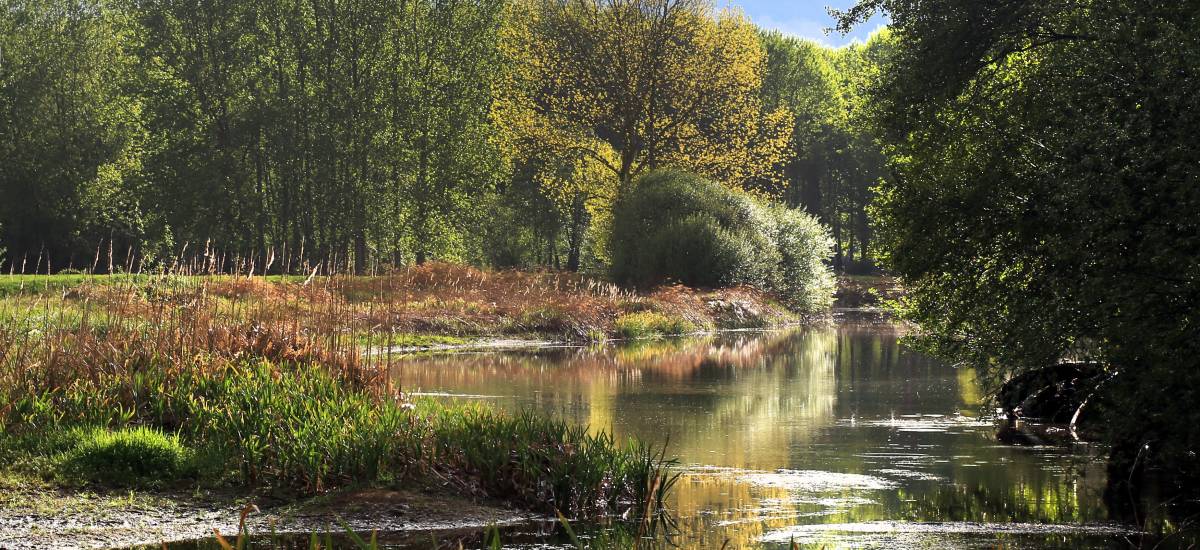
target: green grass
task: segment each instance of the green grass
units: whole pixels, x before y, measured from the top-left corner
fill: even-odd
[[[27,294],[42,294],[67,290],[85,284],[113,286],[123,284],[145,284],[165,276],[156,274],[107,274],[99,275],[72,273],[47,275],[43,274],[0,274],[0,297]],[[223,279],[230,280],[238,278],[230,275],[169,275],[173,279],[197,283],[203,280],[218,281]],[[255,278],[274,283],[300,283],[305,281],[308,277],[299,275],[269,275]],[[323,280],[327,277],[317,277]]]
[[[650,489],[664,462],[644,445],[616,440],[558,420],[530,413],[509,416],[474,406],[450,406],[430,401],[408,403],[350,386],[319,368],[258,362],[240,365],[223,372],[149,367],[130,375],[83,379],[41,395],[4,395],[5,438],[23,438],[27,462],[39,456],[58,456],[66,448],[66,459],[57,461],[60,476],[110,487],[144,485],[151,478],[165,483],[193,476],[201,487],[235,486],[288,488],[302,494],[316,494],[332,488],[354,484],[393,484],[434,476],[453,481],[455,487],[549,513],[552,507],[574,514],[620,512],[653,496]],[[74,433],[75,443],[40,433]],[[133,406],[120,404],[124,396],[137,396]]]
[[[61,470],[72,478],[113,487],[153,487],[172,483],[193,474],[193,452],[182,443],[178,436],[165,434],[157,429],[142,427],[126,428],[115,430],[100,428],[74,428],[68,437],[76,441],[62,459]]]
[[[640,311],[622,315],[615,321],[615,330],[618,337],[626,339],[639,339],[688,334],[696,332],[698,328],[695,324],[683,318],[675,317],[652,311]]]
[[[78,286],[84,283],[111,284],[117,284],[123,282],[135,282],[148,279],[146,275],[98,275],[76,274],[59,274],[57,275],[0,275],[0,297],[22,294],[37,294],[56,291],[60,291]]]

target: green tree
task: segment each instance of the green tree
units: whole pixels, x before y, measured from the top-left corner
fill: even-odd
[[[499,0],[431,0],[406,2],[401,11],[393,37],[390,105],[398,151],[394,195],[398,212],[406,219],[415,261],[421,264],[461,236],[472,201],[478,201],[495,186],[503,166],[492,129],[491,110],[493,86],[499,63],[498,33],[503,2]]]
[[[782,153],[791,130],[786,112],[765,110],[759,97],[765,57],[753,26],[738,13],[726,11],[714,16],[712,5],[704,0],[638,0],[633,2],[568,0],[525,0],[512,3],[504,45],[512,69],[504,100],[499,106],[500,116],[514,133],[553,145],[560,150],[583,152],[608,168],[627,191],[636,176],[657,166],[675,165],[703,173],[735,186],[770,173]]]
[[[993,2],[871,0],[842,15],[846,25],[879,8],[891,16],[897,48],[873,95],[895,177],[883,185],[877,211],[886,263],[906,280],[908,316],[920,323],[930,349],[975,364],[998,378],[1068,359],[1095,359],[1106,365],[1111,378],[1096,397],[1113,451],[1114,480],[1129,478],[1132,464],[1163,468],[1175,479],[1200,479],[1200,411],[1190,405],[1200,399],[1200,346],[1194,318],[1200,307],[1200,184],[1200,143],[1193,134],[1200,125],[1200,97],[1195,92],[1200,61],[1200,3],[1111,0],[1060,3],[1008,0]]]
[[[418,261],[455,248],[460,259],[477,219],[465,205],[482,200],[503,166],[491,143],[491,88],[496,70],[496,40],[500,3],[495,0],[352,0],[330,3],[305,0],[276,0],[251,3],[215,0],[197,5],[170,1],[128,6],[145,27],[146,45],[139,52],[145,72],[140,91],[150,105],[148,125],[158,144],[146,166],[155,184],[153,196],[181,241],[214,243],[263,267],[278,256],[278,268],[290,270],[315,265],[365,271],[375,261]]]
[[[92,266],[101,241],[115,242],[122,253],[130,246],[141,247],[154,237],[151,225],[140,201],[142,161],[147,139],[141,120],[142,102],[125,88],[135,62],[127,50],[137,40],[127,20],[104,3],[95,1],[9,1],[0,12],[0,186],[0,248],[6,248],[9,260],[30,271]]]
[[[883,175],[885,159],[868,122],[869,104],[866,100],[865,86],[879,69],[881,59],[888,46],[888,33],[877,33],[864,45],[854,45],[840,49],[831,49],[810,41],[784,36],[776,32],[762,34],[768,60],[762,93],[767,107],[785,109],[793,114],[794,132],[780,169],[785,187],[781,190],[772,189],[771,182],[765,182],[764,190],[780,193],[789,204],[803,206],[832,228],[835,241],[835,267],[848,268],[854,260],[861,266],[868,265],[871,231],[867,209],[873,195],[871,189]]]

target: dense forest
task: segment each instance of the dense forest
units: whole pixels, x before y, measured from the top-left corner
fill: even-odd
[[[203,256],[208,269],[248,268],[293,272],[322,265],[359,271],[438,259],[494,267],[546,267],[600,271],[611,254],[604,237],[612,206],[638,176],[660,166],[686,169],[814,212],[833,232],[839,266],[868,269],[873,241],[866,206],[882,175],[883,157],[866,127],[864,93],[888,41],[880,35],[867,44],[837,50],[758,29],[736,10],[718,11],[702,0],[642,0],[631,2],[464,0],[238,1],[20,0],[6,3],[0,21],[0,260],[7,272],[112,271],[144,269]]]

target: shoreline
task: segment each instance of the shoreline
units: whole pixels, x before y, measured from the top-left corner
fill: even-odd
[[[318,389],[328,405],[308,415],[344,444],[374,429],[373,412],[360,413],[350,431],[322,415],[351,401],[355,411],[375,411],[368,403],[387,399],[389,422],[415,414],[425,423],[444,423],[451,432],[459,411],[436,409],[410,414],[416,407],[371,392],[384,355],[469,352],[483,353],[624,344],[632,341],[715,336],[724,333],[763,333],[834,322],[834,312],[806,315],[789,312],[768,295],[746,288],[707,290],[666,287],[642,294],[557,275],[513,272],[485,273],[459,266],[433,265],[386,277],[326,280],[320,285],[238,278],[138,279],[79,277],[54,290],[51,278],[42,289],[20,287],[4,295],[7,329],[14,335],[31,326],[38,340],[12,339],[11,378],[31,386],[40,382],[16,365],[39,359],[37,348],[96,350],[112,343],[129,362],[153,351],[146,370],[160,401],[178,392],[185,406],[198,409],[213,424],[184,442],[191,448],[208,448],[249,428],[264,437],[291,439],[291,425],[263,415],[244,428],[223,420],[260,394],[278,396]],[[113,420],[86,406],[66,421],[22,416],[8,419],[34,432],[13,432],[8,452],[21,463],[0,472],[0,548],[103,548],[210,537],[213,529],[235,534],[242,505],[255,502],[263,512],[250,517],[251,533],[327,531],[341,514],[357,529],[391,531],[469,529],[541,519],[523,486],[490,486],[470,474],[480,468],[473,446],[447,450],[463,477],[457,485],[406,480],[397,485],[390,476],[360,478],[355,459],[321,453],[321,469],[308,470],[291,446],[272,452],[265,481],[239,477],[259,463],[226,464],[190,489],[164,476],[141,490],[95,488],[110,485],[101,478],[79,484],[65,468],[62,451],[76,452],[92,432],[81,432],[61,441],[17,440],[55,427],[64,435],[75,427],[98,424],[116,432],[142,426],[164,431],[168,440],[183,430],[137,402],[138,418]],[[111,363],[105,353],[54,355],[84,386],[54,393],[54,404],[101,391],[124,398],[142,379],[91,376]],[[484,445],[488,430],[510,421],[498,417],[481,419],[461,445]],[[394,445],[434,445],[441,432],[427,426],[428,434],[399,437]],[[551,422],[523,435],[532,443],[561,436]],[[620,486],[574,487],[570,491],[625,491],[630,472],[623,472]],[[387,465],[396,473],[429,466],[400,459]],[[206,382],[237,374],[236,389]],[[276,486],[290,486],[318,496],[274,492]],[[169,371],[196,373],[195,382],[164,375]],[[578,467],[607,468],[604,454]],[[227,489],[226,483],[253,485],[260,489]],[[107,385],[83,391],[94,380],[108,380]],[[319,369],[291,369],[288,365],[321,365]],[[350,490],[322,491],[325,484]],[[43,310],[56,312],[53,317],[33,315]],[[470,495],[492,495],[483,502]],[[401,487],[400,491],[364,487]]]
[[[294,501],[277,501],[265,504],[270,495],[250,495],[233,492],[192,495],[184,493],[134,493],[118,491],[93,492],[31,487],[16,489],[5,487],[6,501],[0,508],[0,549],[136,548],[211,538],[215,529],[228,538],[238,533],[239,514],[245,505],[258,505],[258,511],[248,514],[245,527],[252,534],[305,534],[340,530],[341,522],[358,532],[392,532],[482,531],[490,526],[512,526],[546,519],[533,513],[509,508],[499,503],[479,502],[448,494],[438,495],[418,490],[351,489]],[[12,504],[16,498],[27,504]]]

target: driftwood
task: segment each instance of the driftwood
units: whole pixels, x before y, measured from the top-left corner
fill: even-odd
[[[1072,421],[1093,392],[1107,376],[1104,367],[1097,363],[1063,363],[1030,371],[1014,377],[1004,384],[996,397],[1001,408],[1010,419],[1028,419],[1054,423],[1067,423]]]

